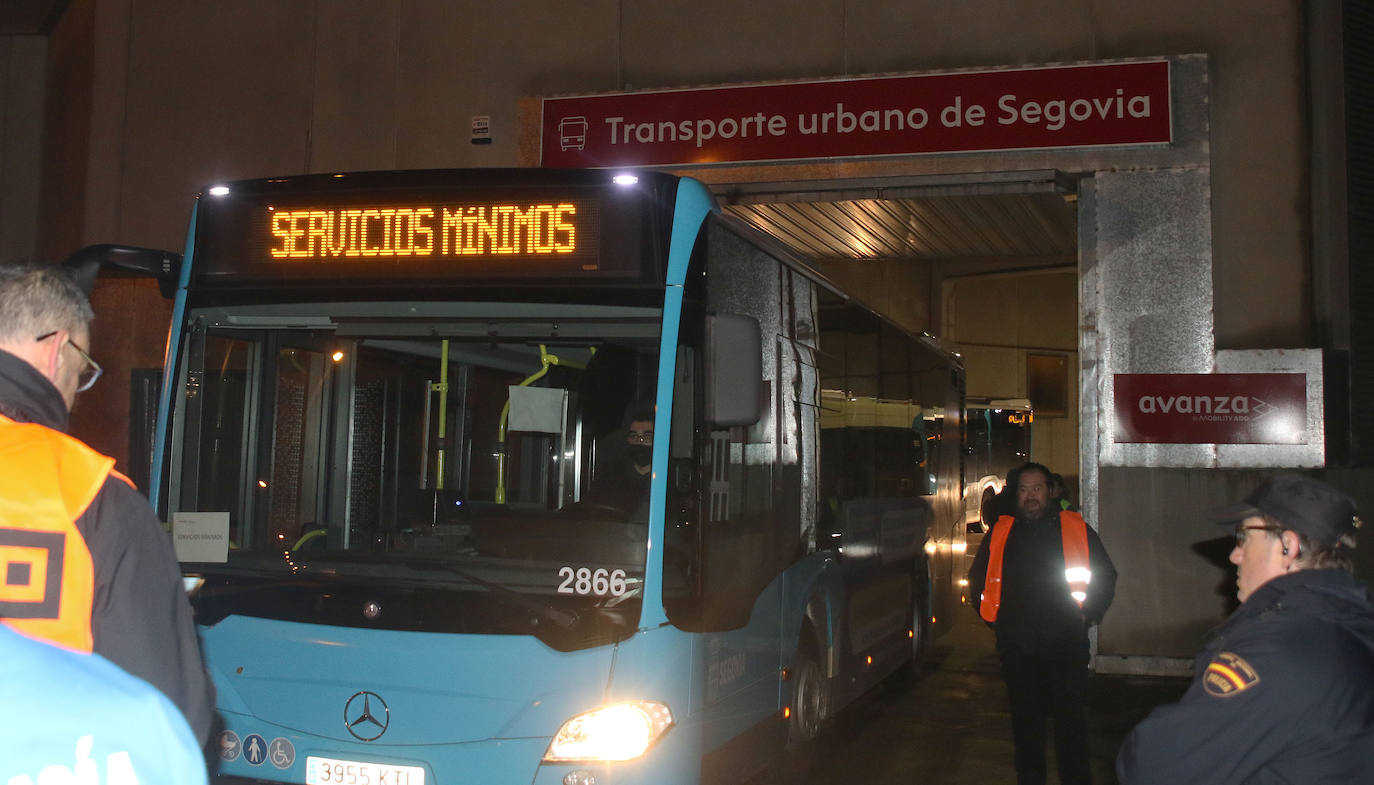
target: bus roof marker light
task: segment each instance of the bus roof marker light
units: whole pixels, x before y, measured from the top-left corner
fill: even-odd
[[[639,181],[638,176],[630,173],[623,173],[613,176],[612,181],[616,184],[622,186],[629,186],[636,185]]]
[[[227,196],[230,192],[230,188],[225,185],[215,185],[207,189],[207,193],[212,196],[219,197]]]

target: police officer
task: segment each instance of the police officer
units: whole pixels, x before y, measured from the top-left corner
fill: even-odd
[[[94,652],[163,691],[183,713],[201,744],[209,739],[214,704],[213,689],[204,665],[172,544],[146,499],[113,467],[114,461],[65,433],[71,406],[100,376],[100,366],[89,356],[92,313],[86,293],[65,269],[45,264],[0,265],[0,547],[0,573],[0,621],[26,635],[77,651]]]
[[[972,597],[978,598],[979,615],[993,627],[1008,693],[1019,785],[1043,785],[1046,780],[1047,717],[1052,717],[1059,778],[1062,785],[1085,785],[1091,781],[1085,711],[1090,653],[1087,628],[1101,620],[1114,596],[1116,571],[1097,534],[1076,511],[1063,510],[1050,494],[1052,473],[1042,465],[1029,462],[1015,471],[1016,514],[999,516],[981,543],[968,577]]]
[[[1358,523],[1352,499],[1326,483],[1299,474],[1281,473],[1266,480],[1242,503],[1217,511],[1214,517],[1220,524],[1234,528],[1236,541],[1229,560],[1238,566],[1238,597],[1241,603],[1196,658],[1194,680],[1179,703],[1158,707],[1128,735],[1116,761],[1118,776],[1123,785],[1206,783],[1213,785],[1292,783],[1314,785],[1374,782],[1374,609],[1368,589],[1352,577],[1350,553]]]

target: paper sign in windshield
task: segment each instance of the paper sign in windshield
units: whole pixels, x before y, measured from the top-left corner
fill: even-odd
[[[179,562],[205,562],[222,563],[227,562],[229,530],[229,512],[177,512],[172,514],[172,532],[176,555]]]

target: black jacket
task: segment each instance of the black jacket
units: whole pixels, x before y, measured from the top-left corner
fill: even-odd
[[[76,523],[91,555],[94,574],[94,592],[91,625],[94,651],[161,690],[181,709],[200,743],[208,742],[214,713],[214,689],[204,665],[178,563],[170,540],[146,499],[121,479],[109,476],[95,498]],[[0,412],[17,421],[31,422],[65,433],[69,414],[59,391],[31,365],[9,353],[0,350]]]
[[[1081,655],[1088,651],[1087,625],[1101,621],[1113,599],[1117,573],[1097,533],[1091,526],[1087,527],[1091,579],[1084,604],[1081,609],[1070,595],[1067,583],[1058,505],[1051,504],[1042,518],[1031,520],[1016,517],[1004,547],[1000,606],[994,627],[999,651],[1011,650],[1037,656],[1060,656]],[[993,534],[997,523],[983,538],[968,575],[970,595],[976,611],[984,589]]]
[[[632,522],[647,522],[650,486],[652,475],[648,473],[640,474],[627,457],[596,480],[583,500],[586,504],[610,507]]]
[[[1349,785],[1374,782],[1374,609],[1368,589],[1342,570],[1306,570],[1273,579],[1258,588],[1218,630],[1196,659],[1194,680],[1180,702],[1156,708],[1126,739],[1115,763],[1122,785],[1205,783],[1209,785]]]

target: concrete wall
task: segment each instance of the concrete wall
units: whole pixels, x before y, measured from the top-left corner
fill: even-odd
[[[53,36],[51,73],[76,76],[84,67],[91,89],[61,92],[62,104],[91,112],[91,122],[63,124],[85,140],[90,170],[79,185],[47,195],[49,215],[71,215],[81,201],[91,213],[74,234],[58,223],[44,224],[44,242],[61,252],[98,239],[178,247],[190,197],[207,181],[306,171],[508,165],[520,164],[518,102],[521,97],[641,88],[1204,52],[1210,56],[1218,348],[1305,346],[1309,333],[1306,259],[1302,4],[1296,0],[1164,0],[1143,5],[1106,0],[987,2],[800,0],[796,2],[587,2],[555,14],[542,2],[479,3],[243,0],[231,4],[174,0],[75,0]],[[880,162],[854,171],[968,171],[967,156],[943,156],[918,163]],[[470,144],[472,116],[491,116],[493,144]],[[753,167],[714,171],[717,179],[761,179]],[[25,99],[5,91],[6,115]],[[789,177],[786,167],[771,167],[764,177]],[[58,178],[79,177],[68,159]],[[813,166],[807,171],[823,177],[833,169]]]
[[[1103,0],[945,3],[939,0],[798,0],[794,2],[589,2],[559,9],[531,0],[501,3],[240,0],[231,4],[175,0],[75,0],[67,15],[89,13],[96,28],[88,52],[95,80],[90,96],[65,94],[92,107],[90,172],[76,194],[54,193],[58,212],[74,209],[66,200],[90,200],[93,219],[75,236],[48,226],[49,244],[69,249],[94,239],[179,247],[190,198],[206,181],[325,170],[513,165],[521,162],[517,135],[520,97],[641,88],[1204,52],[1209,56],[1217,343],[1219,348],[1303,346],[1309,337],[1301,3],[1296,0],[1165,0],[1142,5]],[[715,180],[786,179],[795,176],[971,171],[985,163],[967,155],[901,161],[716,169],[708,174]],[[493,144],[469,144],[472,116],[491,116]],[[1021,155],[1020,165],[1073,167],[1073,156]],[[81,31],[63,25],[52,37],[59,58]],[[1132,157],[1116,155],[1116,166],[1132,166]]]
[[[118,118],[101,118],[93,125],[94,57],[96,0],[77,0],[68,7],[49,38],[41,150],[41,181],[37,244],[38,255],[48,260],[58,261],[83,244],[87,201],[85,197],[88,180],[101,178],[104,173],[90,169],[88,158],[93,137]]]
[[[41,161],[36,152],[41,149],[47,48],[47,38],[39,36],[0,37],[0,261],[34,258],[36,253]]]

